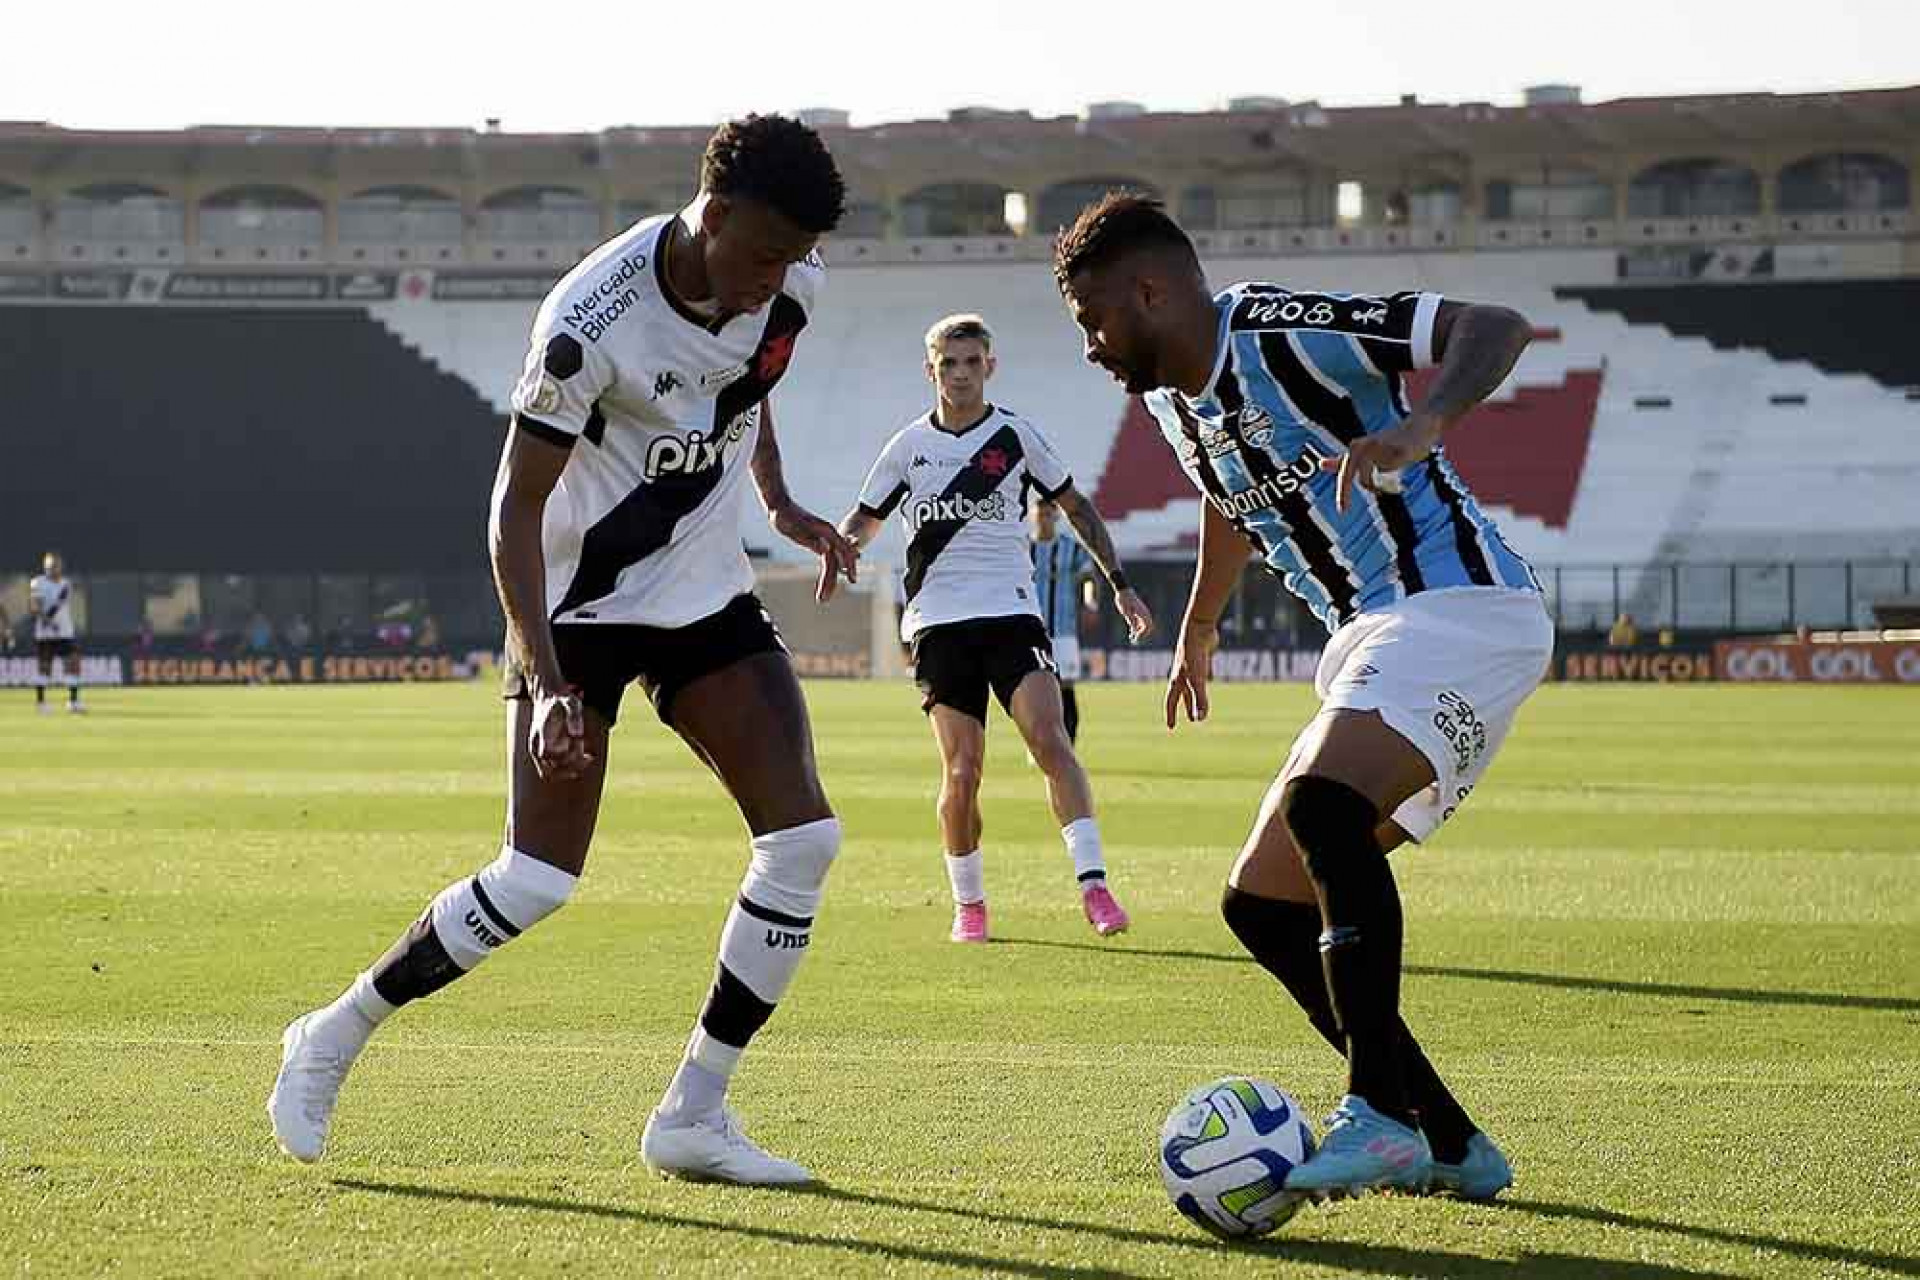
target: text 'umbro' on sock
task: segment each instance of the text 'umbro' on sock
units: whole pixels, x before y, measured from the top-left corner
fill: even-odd
[[[435,992],[477,966],[494,952],[563,906],[577,886],[579,878],[509,846],[480,872],[446,887],[412,928],[370,970],[369,988],[387,1005],[395,1008]],[[363,1012],[384,1017],[372,1002],[364,1002]]]

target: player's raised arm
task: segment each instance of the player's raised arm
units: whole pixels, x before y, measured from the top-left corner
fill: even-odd
[[[528,675],[535,707],[533,738],[528,747],[541,773],[560,778],[578,777],[592,760],[587,748],[583,704],[561,674],[547,614],[542,529],[546,504],[571,454],[572,438],[547,426],[518,418],[508,432],[492,496],[490,514],[490,557],[496,588],[507,623],[510,655]]]
[[[1063,513],[1113,591],[1116,607],[1127,622],[1130,641],[1137,643],[1152,634],[1154,623],[1150,609],[1128,582],[1119,557],[1103,520],[1091,502],[1070,484],[1052,499]]]
[[[1379,492],[1383,475],[1393,474],[1431,454],[1445,430],[1498,389],[1531,340],[1532,326],[1520,313],[1503,306],[1440,301],[1432,314],[1430,333],[1413,332],[1409,348],[1412,366],[1438,365],[1438,373],[1421,406],[1396,427],[1355,440],[1344,455],[1321,464],[1340,473],[1335,508],[1345,512],[1355,484]],[[1430,354],[1426,361],[1418,358],[1423,351]]]
[[[753,478],[772,528],[790,541],[820,556],[822,569],[816,588],[816,600],[823,603],[830,599],[841,576],[851,583],[857,581],[858,548],[824,519],[796,503],[786,486],[770,401],[762,401],[760,427],[750,465]]]
[[[1206,719],[1209,709],[1207,689],[1211,658],[1218,644],[1218,620],[1233,593],[1253,549],[1248,541],[1211,503],[1203,500],[1199,550],[1193,583],[1171,669],[1165,707],[1166,724],[1170,730],[1176,726],[1178,709],[1184,708],[1190,723]]]

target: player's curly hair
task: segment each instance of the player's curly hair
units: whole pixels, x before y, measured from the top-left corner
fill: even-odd
[[[813,129],[786,116],[752,114],[724,123],[710,138],[701,161],[701,187],[710,193],[756,200],[775,209],[805,230],[820,235],[835,229],[844,213],[845,183],[824,143]]]
[[[1107,265],[1123,253],[1136,248],[1157,247],[1182,251],[1198,270],[1198,256],[1188,236],[1168,214],[1162,201],[1134,192],[1112,191],[1083,209],[1072,224],[1059,232],[1054,243],[1054,273],[1058,287],[1065,292],[1074,273]]]

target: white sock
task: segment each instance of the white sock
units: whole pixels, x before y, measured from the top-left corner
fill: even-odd
[[[373,1032],[396,1008],[381,997],[373,985],[371,971],[364,971],[335,1001],[312,1015],[310,1027],[337,1049],[351,1056],[357,1055]]]
[[[1094,882],[1104,880],[1106,874],[1100,834],[1095,819],[1090,816],[1073,821],[1061,829],[1062,837],[1073,863],[1076,879],[1084,889]]]
[[[978,850],[957,854],[949,853],[944,857],[954,902],[958,905],[984,902],[983,871],[982,860]]]
[[[716,1041],[701,1028],[696,1027],[677,1071],[659,1108],[662,1117],[674,1121],[692,1121],[716,1114],[723,1105],[729,1083],[744,1050]]]
[[[812,928],[827,872],[841,845],[841,824],[828,818],[755,837],[749,867],[722,931],[715,982],[661,1110],[669,1118],[681,1122],[717,1112],[724,1100],[726,1085],[746,1045],[766,1022],[789,985],[811,941]]]

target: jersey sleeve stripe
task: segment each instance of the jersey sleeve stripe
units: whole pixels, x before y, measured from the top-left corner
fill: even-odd
[[[539,440],[564,450],[570,450],[578,437],[560,428],[521,413],[517,413],[512,417],[516,428]]]
[[[865,516],[883,521],[889,518],[909,491],[909,485],[903,481],[895,487],[878,508],[863,502],[859,503],[858,510]]]
[[[1073,486],[1073,478],[1070,474],[1065,476],[1058,486],[1050,490],[1036,483],[1034,487],[1044,499],[1050,502],[1055,500]]]

